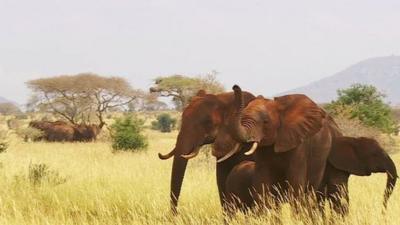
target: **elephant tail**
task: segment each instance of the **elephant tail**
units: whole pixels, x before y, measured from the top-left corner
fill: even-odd
[[[386,209],[387,205],[388,200],[393,192],[398,176],[395,165],[391,158],[388,155],[387,157],[387,166],[386,170],[387,176],[387,182],[385,191],[384,196],[384,200],[383,204]]]

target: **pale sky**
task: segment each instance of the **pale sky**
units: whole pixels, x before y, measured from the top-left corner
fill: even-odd
[[[144,0],[140,1],[130,0],[123,1],[119,0],[34,0],[0,0],[0,96],[21,103],[25,103],[29,94],[24,82],[28,80],[46,76],[84,72],[93,72],[102,75],[114,75],[126,77],[134,87],[146,89],[150,86],[152,79],[160,75],[179,74],[198,75],[214,70],[219,72],[218,77],[228,89],[235,83],[256,94],[271,95],[294,88],[333,74],[359,61],[370,57],[394,55],[400,55],[400,0],[337,0],[333,1],[309,0],[296,1],[212,0]]]

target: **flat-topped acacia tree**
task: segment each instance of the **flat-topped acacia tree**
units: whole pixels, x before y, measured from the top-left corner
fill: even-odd
[[[154,80],[154,85],[150,89],[150,93],[156,93],[162,97],[171,97],[174,103],[177,110],[182,110],[190,101],[192,97],[196,95],[199,90],[204,90],[208,93],[220,93],[224,91],[224,87],[216,78],[217,71],[212,71],[212,72],[203,76],[192,77],[181,75],[174,75],[159,77]]]
[[[28,104],[28,108],[43,111],[50,112],[60,116],[74,124],[83,123],[90,123],[91,116],[96,115],[100,125],[104,125],[103,114],[111,109],[124,107],[141,95],[140,91],[133,88],[125,79],[118,77],[106,77],[91,73],[82,73],[75,75],[63,75],[47,78],[36,79],[27,82],[27,86],[32,90],[33,94],[31,99]]]

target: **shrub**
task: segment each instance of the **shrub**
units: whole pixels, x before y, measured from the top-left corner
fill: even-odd
[[[166,113],[163,113],[158,116],[156,120],[152,122],[152,129],[156,130],[160,130],[162,132],[171,132],[172,129],[175,128],[177,120],[171,117],[170,114]]]
[[[45,164],[30,164],[28,170],[28,179],[31,184],[35,186],[40,185],[45,182],[46,183],[52,185],[57,185],[62,184],[66,182],[66,178],[60,176],[60,175],[57,171],[49,169],[49,168],[50,167]]]
[[[22,122],[20,120],[16,119],[10,119],[8,120],[7,121],[7,125],[10,130],[16,130],[21,126]]]
[[[23,138],[25,142],[30,141],[37,141],[41,140],[44,135],[44,132],[38,129],[31,127],[24,127],[26,128],[21,128],[16,131],[17,135],[22,138]]]
[[[28,115],[23,113],[15,115],[15,119],[20,120],[25,120],[29,119]]]
[[[128,116],[124,116],[126,117],[116,119],[114,124],[110,126],[111,132],[112,146],[114,150],[132,151],[139,149],[144,149],[148,147],[147,139],[142,133],[144,123],[143,120],[137,119],[136,117]]]
[[[345,136],[360,137],[365,137],[372,138],[378,141],[385,151],[390,152],[388,153],[393,153],[400,150],[396,148],[396,141],[391,135],[383,133],[382,131],[377,128],[371,127],[365,125],[359,120],[355,118],[351,119],[345,116],[336,116],[335,119],[336,122]]]
[[[8,149],[9,145],[7,140],[8,138],[8,132],[6,131],[1,130],[0,133],[0,153],[2,153],[6,151]]]
[[[390,134],[395,133],[398,129],[390,106],[383,101],[384,95],[377,90],[374,86],[368,85],[355,84],[347,89],[338,89],[338,99],[327,105],[326,108],[331,114],[344,116],[350,119],[357,119],[367,126],[377,128],[382,132]]]

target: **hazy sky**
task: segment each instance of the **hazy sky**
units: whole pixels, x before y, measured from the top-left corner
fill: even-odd
[[[272,95],[333,74],[356,62],[371,57],[400,54],[400,0],[363,0],[307,1],[199,0],[144,0],[140,1],[100,0],[34,0],[0,0],[0,96],[22,103],[26,101],[29,92],[26,88],[24,82],[38,77],[83,72],[93,72],[105,75],[115,75],[127,77],[134,87],[146,88],[150,85],[153,78],[159,75],[180,74],[198,75],[213,70],[220,72],[219,77],[228,89],[235,83],[257,94]]]

